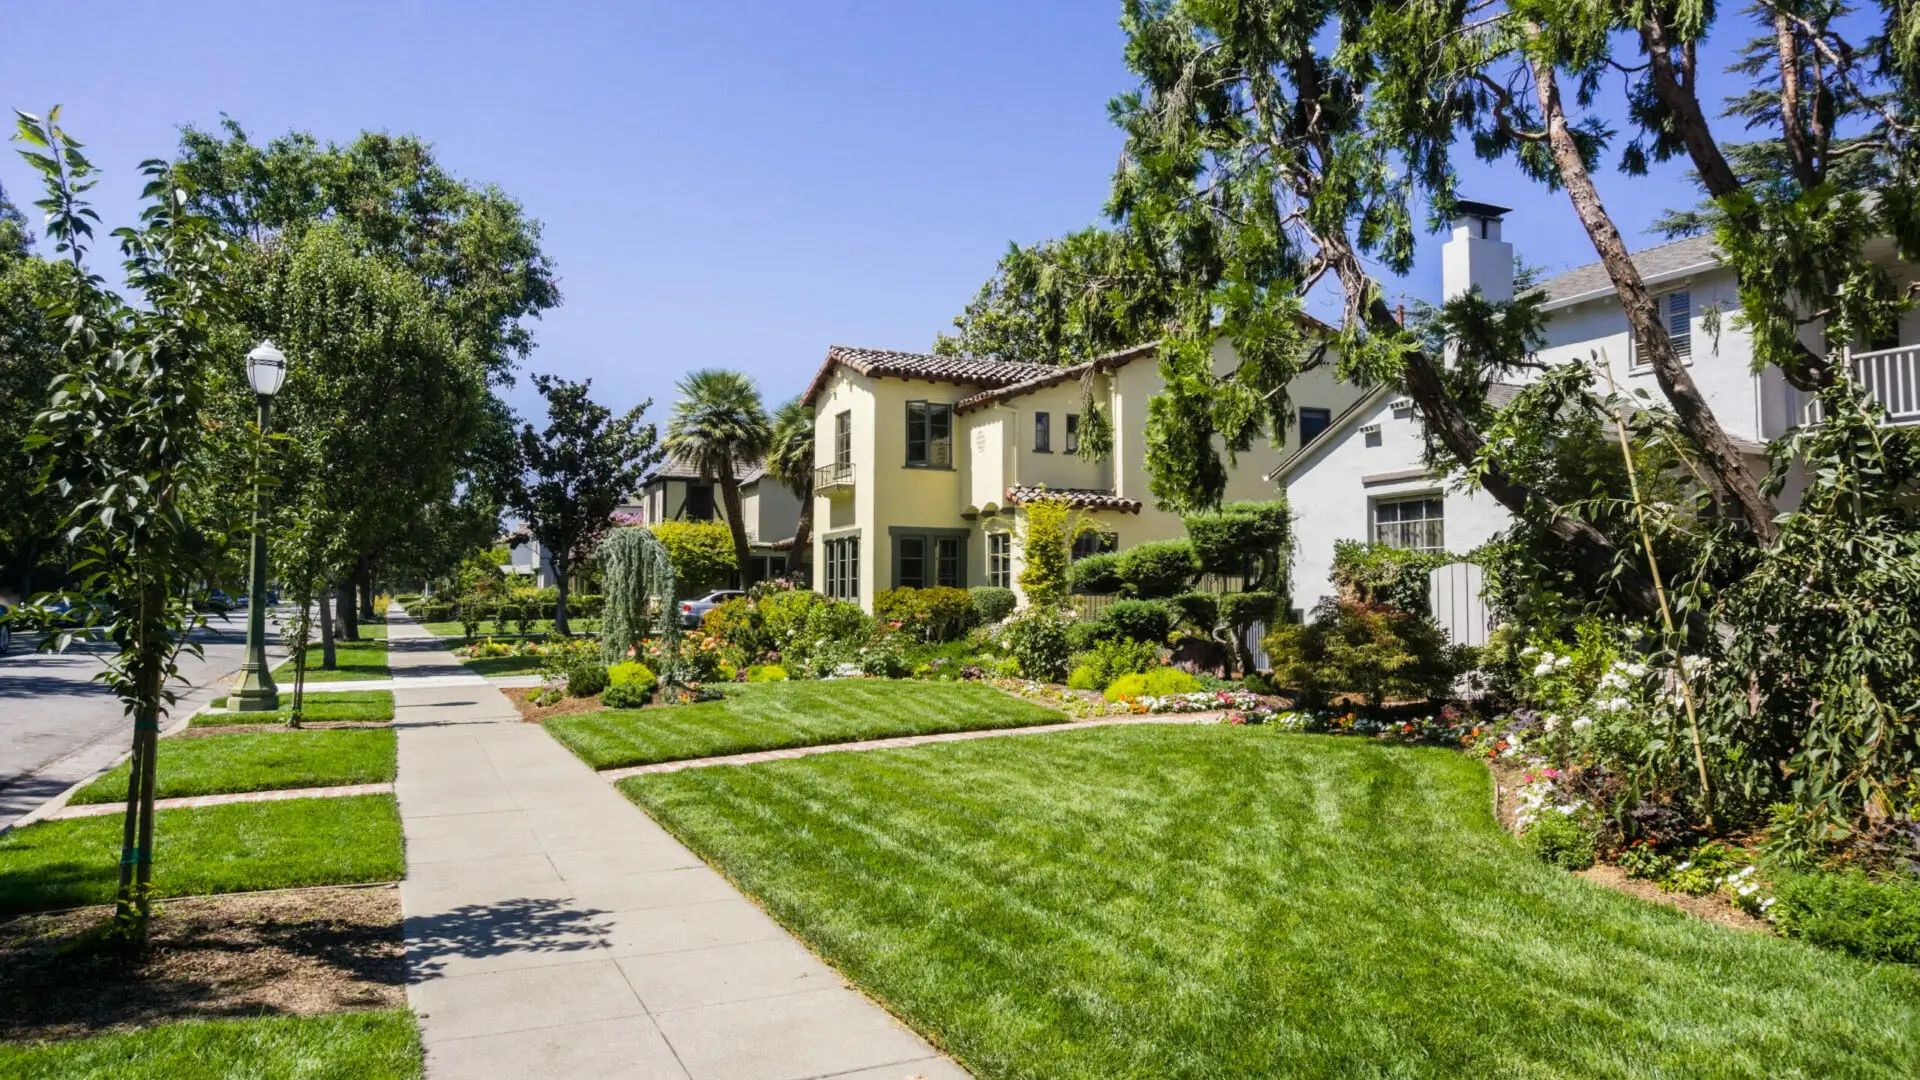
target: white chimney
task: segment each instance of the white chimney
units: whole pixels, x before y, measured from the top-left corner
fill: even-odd
[[[1510,208],[1465,200],[1456,202],[1452,236],[1443,246],[1443,302],[1451,300],[1477,286],[1486,301],[1497,303],[1513,299],[1513,246],[1501,240],[1501,220]]]

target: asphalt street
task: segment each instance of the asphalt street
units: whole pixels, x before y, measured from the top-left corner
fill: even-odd
[[[13,648],[0,659],[0,829],[73,784],[115,762],[131,741],[131,723],[118,699],[93,677],[103,669],[100,645],[74,646],[64,653],[34,652],[32,642],[16,638]],[[209,616],[209,625],[195,633],[204,655],[183,654],[180,659],[181,677],[171,686],[180,699],[173,712],[180,716],[221,695],[244,661],[245,612],[237,611],[226,617]],[[269,647],[274,663],[280,658],[277,622],[269,620]]]

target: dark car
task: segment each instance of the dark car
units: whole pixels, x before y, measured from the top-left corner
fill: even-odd
[[[12,630],[11,622],[7,621],[7,616],[11,613],[11,609],[4,603],[0,603],[0,655],[7,653],[11,648]]]
[[[718,590],[698,599],[683,601],[680,606],[680,617],[683,627],[690,629],[698,628],[706,612],[728,600],[744,597],[745,592],[737,590]]]
[[[231,611],[237,606],[233,599],[221,589],[214,589],[209,591],[199,605],[201,610],[219,613],[225,613]]]

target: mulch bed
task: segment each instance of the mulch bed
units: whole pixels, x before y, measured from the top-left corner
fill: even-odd
[[[503,692],[527,722],[538,723],[564,716],[597,711],[604,707],[598,697],[566,697],[549,706],[541,706],[533,703],[532,697],[542,691],[542,687],[526,687],[522,688],[503,688]]]
[[[405,969],[399,892],[393,885],[358,888],[338,887],[172,900],[156,904],[148,951],[134,957],[97,945],[97,933],[113,912],[109,906],[22,916],[0,923],[0,1041],[59,1039],[141,1027],[168,1021],[282,1014],[303,1015],[405,1006]]]
[[[256,724],[209,725],[190,726],[172,734],[168,738],[195,738],[227,734],[281,732],[296,730],[306,731],[321,730],[349,729],[388,728],[393,725],[386,721],[335,721],[331,722],[305,722],[297,730],[282,723]]]

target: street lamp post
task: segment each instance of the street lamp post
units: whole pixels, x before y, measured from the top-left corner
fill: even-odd
[[[256,482],[254,517],[251,544],[250,593],[245,663],[229,694],[229,707],[236,712],[277,711],[280,700],[266,660],[267,522],[268,501],[265,486]],[[257,399],[259,432],[263,438],[268,430],[270,401],[282,387],[286,371],[286,357],[269,341],[263,341],[247,355],[247,375]]]

